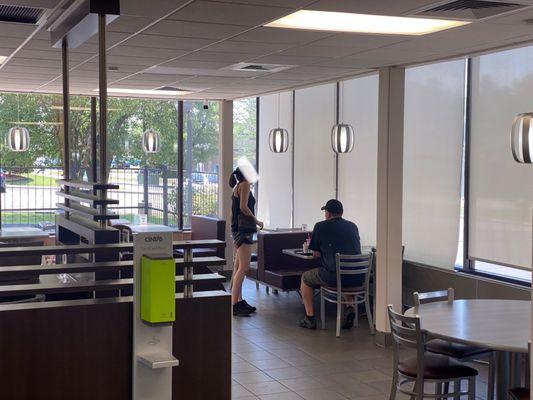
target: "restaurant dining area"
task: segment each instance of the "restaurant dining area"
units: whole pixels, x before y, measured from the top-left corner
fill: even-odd
[[[531,295],[533,244],[533,0],[138,0],[8,0],[0,9],[0,399],[23,400],[529,400],[531,396]]]

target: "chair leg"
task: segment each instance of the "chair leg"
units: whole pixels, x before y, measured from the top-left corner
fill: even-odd
[[[487,399],[490,400],[494,400],[495,378],[496,357],[496,353],[492,352],[489,359],[488,383],[487,395]]]
[[[321,329],[325,329],[325,304],[324,295],[321,289],[320,296],[320,311],[321,325]]]
[[[337,307],[336,326],[336,337],[340,337],[341,318],[342,314],[342,306],[341,299],[337,299]]]
[[[396,370],[393,374],[393,377],[391,385],[391,389],[390,393],[389,400],[395,400],[396,398],[397,390],[398,378],[398,374]]]
[[[266,286],[266,293],[269,293],[270,288],[268,287],[270,286]]]
[[[277,295],[279,293],[277,289],[273,289],[273,294]]]
[[[443,393],[444,395],[448,395],[449,394],[450,382],[445,382],[443,386]],[[443,399],[446,400],[449,398],[447,396],[443,396]]]
[[[354,326],[357,327],[359,326],[359,305],[357,302],[357,297],[355,297],[354,304],[355,317],[354,320]]]
[[[259,282],[256,282],[256,290],[259,290]]]
[[[454,381],[454,392],[459,393],[460,393],[461,389],[461,380],[459,379]],[[460,394],[456,394],[454,397],[454,400],[460,400]]]
[[[442,400],[443,398],[442,396],[443,392],[443,388],[442,383],[436,383],[435,385],[435,389],[436,399],[438,400]]]
[[[416,394],[411,395],[410,400],[417,400],[418,396],[417,383],[415,382],[413,386],[413,392]]]
[[[469,378],[468,379],[468,400],[475,400],[476,394],[476,379],[475,377],[471,377]]]
[[[369,325],[371,335],[373,335],[375,334],[375,330],[372,313],[371,312],[370,302],[368,297],[367,297],[365,302],[365,306],[366,310],[367,318]]]

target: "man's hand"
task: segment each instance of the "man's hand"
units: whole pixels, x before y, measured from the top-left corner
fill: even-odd
[[[264,223],[261,221],[257,220],[256,223],[260,230],[262,230],[264,227]]]
[[[313,251],[313,257],[316,258],[320,258],[321,254],[319,251]]]

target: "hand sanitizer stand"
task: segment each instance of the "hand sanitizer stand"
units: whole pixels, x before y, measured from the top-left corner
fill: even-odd
[[[175,301],[175,267],[172,251],[172,232],[144,232],[134,234],[134,280],[133,333],[133,400],[172,400],[172,367],[178,366],[178,360],[172,356],[172,322],[175,317],[173,313]]]

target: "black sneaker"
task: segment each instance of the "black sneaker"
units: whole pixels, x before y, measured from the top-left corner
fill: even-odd
[[[254,313],[256,312],[256,307],[252,306],[246,302],[247,301],[243,299],[240,303],[244,303],[242,304],[249,309],[250,309],[251,312]]]
[[[317,323],[315,318],[310,318],[307,316],[299,322],[299,326],[303,328],[308,329],[315,330],[317,327]]]
[[[242,301],[239,302],[233,305],[233,315],[236,316],[249,316],[252,312],[251,310],[244,305]]]
[[[355,308],[350,306],[345,309],[344,316],[344,320],[342,324],[342,329],[349,329],[353,328],[354,324],[355,316]]]

